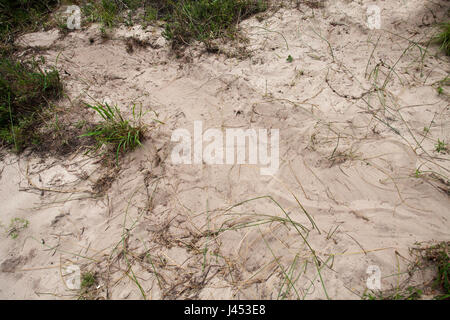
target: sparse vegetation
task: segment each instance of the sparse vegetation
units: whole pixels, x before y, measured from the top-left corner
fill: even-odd
[[[268,0],[184,0],[180,1],[154,0],[149,1],[129,0],[120,1],[114,0],[104,0],[85,3],[82,10],[88,22],[99,22],[105,27],[110,28],[122,22],[131,25],[135,22],[146,23],[156,20],[165,21],[163,36],[172,42],[174,47],[188,45],[194,40],[201,41],[211,48],[211,40],[219,38],[232,38],[236,36],[238,22],[249,17],[254,14],[264,11],[268,8]],[[135,11],[139,8],[143,8],[144,13],[139,16]]]
[[[450,299],[450,281],[449,283],[450,265],[449,250],[450,242],[445,241],[434,244],[423,246],[419,246],[411,249],[411,252],[419,258],[410,269],[412,271],[426,267],[431,267],[435,272],[435,276],[432,282],[428,285],[434,290],[433,299],[438,300],[446,300]]]
[[[363,299],[368,300],[416,300],[420,298],[424,292],[420,289],[416,288],[412,286],[410,286],[406,288],[406,289],[399,292],[396,289],[394,293],[385,293],[381,292],[375,293],[368,293],[364,294]]]
[[[448,76],[445,77],[445,78],[435,83],[438,85],[436,89],[439,95],[445,94],[444,86],[445,87],[446,87],[450,86],[450,77]]]
[[[88,289],[95,284],[95,276],[90,272],[85,272],[87,273],[83,273],[81,277],[81,289]]]
[[[16,239],[19,235],[20,231],[27,228],[29,224],[29,221],[25,219],[16,217],[16,218],[11,219],[10,225],[9,226],[6,230],[8,237],[9,235],[12,239]]]
[[[450,22],[446,22],[446,23],[441,24],[441,32],[436,36],[435,41],[440,45],[440,49],[447,55],[450,55]]]
[[[97,298],[95,284],[96,286],[97,281],[95,273],[87,271],[81,274],[81,278],[80,289],[78,297],[79,300],[93,300]]]
[[[424,268],[431,268],[436,273],[432,283],[426,282],[426,283],[403,287],[401,286],[390,290],[377,292],[366,292],[362,298],[368,300],[416,300],[421,298],[427,290],[429,296],[436,300],[445,300],[450,299],[450,284],[449,280],[450,268],[449,248],[450,242],[445,241],[433,245],[421,246],[411,248],[411,253],[418,258],[409,265],[407,273],[410,278],[418,271],[424,270]]]
[[[133,123],[124,119],[118,107],[116,106],[110,106],[108,103],[103,104],[91,105],[87,104],[88,107],[94,110],[103,118],[103,122],[99,123],[93,130],[82,135],[86,137],[94,137],[97,143],[93,151],[98,151],[103,146],[112,147],[115,152],[117,161],[120,153],[127,152],[132,150],[141,145],[141,142],[144,136],[145,127],[140,122],[143,113],[140,111],[136,114],[134,105],[132,109],[133,117]]]
[[[435,151],[439,153],[445,152],[449,149],[448,148],[447,144],[443,141],[442,142],[439,138],[435,146]]]
[[[43,22],[47,19],[47,15],[60,3],[56,0],[40,0],[36,1],[26,0],[12,0],[8,1],[0,1],[0,52],[2,56],[10,52],[12,43],[18,34],[27,31],[32,32],[42,27]]]
[[[15,151],[22,151],[25,147],[40,143],[35,128],[43,121],[41,112],[50,100],[60,98],[63,89],[57,69],[43,70],[40,65],[45,61],[38,62],[34,60],[30,61],[20,61],[13,56],[14,48],[14,40],[22,33],[35,31],[41,28],[48,15],[58,5],[60,1],[48,0],[30,1],[26,0],[0,1],[0,144],[14,147]]]
[[[408,37],[418,24],[405,9],[414,25],[406,27],[400,42],[384,36],[385,29],[367,34],[367,45],[375,45],[369,57],[367,50],[352,50],[352,46],[362,44],[360,25],[352,23],[354,12],[343,18],[329,10],[319,13],[324,1],[297,1],[298,12],[281,11],[263,25],[277,30],[271,30],[254,23],[244,28],[253,36],[248,48],[257,54],[241,64],[227,59],[198,58],[196,49],[186,53],[186,61],[175,61],[160,48],[160,32],[123,29],[112,38],[125,41],[128,58],[114,41],[97,45],[98,33],[105,39],[114,35],[109,28],[155,22],[175,50],[199,41],[211,52],[217,51],[222,40],[241,39],[238,22],[267,9],[268,0],[75,0],[82,9],[83,22],[100,22],[100,32],[75,31],[63,42],[61,38],[52,46],[31,46],[17,54],[25,58],[42,49],[49,58],[60,57],[61,72],[70,77],[71,89],[66,98],[71,103],[57,106],[50,103],[61,96],[62,87],[57,69],[44,69],[45,62],[17,61],[13,39],[22,32],[35,30],[56,1],[17,0],[0,6],[11,13],[0,15],[1,44],[8,48],[0,58],[0,143],[20,150],[32,144],[46,148],[48,142],[68,152],[88,144],[93,152],[103,151],[111,160],[142,145],[146,128],[141,110],[120,108],[109,103],[79,104],[89,94],[158,104],[169,128],[152,136],[151,150],[123,164],[127,171],[102,167],[96,159],[74,156],[43,162],[33,156],[6,158],[0,176],[12,192],[31,193],[36,202],[25,204],[36,221],[58,211],[58,216],[27,231],[29,221],[15,217],[1,229],[7,238],[26,240],[26,250],[12,252],[5,266],[12,274],[6,283],[13,283],[18,272],[47,269],[62,281],[63,258],[83,268],[79,290],[69,292],[81,299],[135,298],[139,291],[143,299],[205,299],[209,296],[270,299],[340,298],[352,292],[359,297],[366,284],[362,281],[364,262],[373,263],[374,251],[392,290],[365,294],[363,299],[412,300],[430,297],[450,299],[448,242],[425,248],[411,270],[410,257],[398,261],[398,271],[388,267],[398,237],[411,240],[417,230],[421,237],[445,234],[445,217],[438,211],[445,206],[445,196],[436,193],[449,187],[448,179],[440,173],[447,169],[448,153],[446,88],[448,62],[440,57],[427,61],[420,32]],[[207,169],[169,166],[169,131],[194,119],[206,120],[206,127],[282,127],[282,167],[270,190],[276,195],[258,196],[267,182],[254,176],[254,165]],[[13,292],[6,290],[3,295],[68,297],[66,291],[49,289],[25,278]],[[368,241],[364,231],[374,229],[374,236],[390,230],[390,216],[399,218],[396,209],[417,219],[379,241]],[[425,266],[436,269],[436,279],[412,283],[409,273]],[[32,239],[48,253],[48,263],[34,257],[38,252],[27,240]],[[361,83],[359,69],[366,56],[368,82]],[[20,198],[12,194],[3,207],[22,211],[24,207],[10,204]],[[354,275],[338,273],[349,265],[362,267]],[[448,55],[448,38],[444,31],[437,39]],[[411,158],[418,166],[414,175],[424,181],[411,181]],[[63,33],[70,32],[63,18],[56,26]],[[382,224],[372,211],[372,205],[383,214]],[[105,51],[118,54],[111,60],[101,58]],[[421,61],[413,60],[415,47],[421,51]],[[26,8],[31,17],[17,20]],[[413,70],[420,70],[423,84]],[[369,208],[357,202],[363,197]],[[405,40],[409,47],[400,55]],[[129,291],[129,280],[136,288]],[[417,200],[416,193],[428,201]],[[260,23],[265,15],[256,15]],[[99,122],[91,123],[93,115]]]
[[[41,122],[42,118],[40,114],[44,107],[48,105],[49,100],[60,98],[62,93],[62,85],[57,69],[43,70],[36,61],[26,62],[22,62],[7,58],[0,58],[0,142],[5,145],[13,145],[15,150],[19,151],[26,147],[36,142],[35,127]]]
[[[111,0],[103,0],[101,1],[89,2],[85,4],[82,8],[83,17],[85,17],[88,22],[99,22],[104,26],[110,28],[116,25],[120,20],[120,16],[119,15],[120,11],[126,9],[123,6],[124,3],[122,2]]]
[[[435,299],[450,299],[450,281],[449,279],[450,273],[449,242],[441,242],[441,243],[431,246],[427,248],[423,251],[425,259],[432,263],[436,266],[437,275],[434,284],[435,288],[442,290],[443,294],[435,297]]]

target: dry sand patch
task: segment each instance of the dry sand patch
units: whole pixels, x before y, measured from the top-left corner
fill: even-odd
[[[40,160],[31,154],[19,157],[7,155],[0,161],[2,209],[1,220],[4,225],[16,216],[30,221],[15,240],[3,235],[0,244],[0,298],[77,298],[78,292],[66,287],[65,267],[74,264],[96,276],[95,289],[83,296],[90,298],[132,299],[136,298],[159,299],[207,298],[222,299],[326,299],[359,299],[366,290],[367,267],[375,264],[382,270],[382,288],[389,289],[409,278],[404,272],[411,258],[408,249],[417,242],[450,239],[448,182],[450,154],[434,152],[437,139],[450,141],[448,92],[438,95],[435,84],[449,75],[450,61],[433,47],[422,57],[425,42],[432,34],[434,20],[441,21],[449,7],[445,1],[391,1],[378,3],[382,10],[382,30],[369,30],[366,25],[366,1],[329,0],[320,8],[283,8],[260,22],[254,17],[240,24],[249,39],[250,58],[241,59],[206,53],[196,46],[187,50],[188,59],[175,59],[158,28],[119,28],[108,41],[102,40],[96,24],[55,41],[53,31],[28,36],[28,46],[49,46],[42,54],[60,69],[70,101],[112,101],[129,117],[132,102],[149,111],[142,121],[153,124],[144,145],[122,159],[120,172],[114,171],[95,159],[76,152],[68,157]],[[261,176],[257,165],[174,165],[171,161],[171,133],[178,128],[192,129],[194,120],[202,120],[204,128],[280,128],[280,168],[273,177]],[[131,35],[148,41],[152,46],[130,50],[125,41]],[[153,117],[165,124],[154,124]]]

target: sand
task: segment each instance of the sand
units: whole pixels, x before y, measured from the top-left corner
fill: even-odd
[[[240,27],[250,42],[240,44],[248,50],[249,56],[206,53],[200,44],[187,49],[183,58],[177,58],[161,35],[162,28],[120,27],[105,41],[96,24],[70,33],[65,37],[55,37],[56,30],[24,35],[20,40],[25,57],[37,46],[49,65],[56,64],[62,75],[67,97],[59,103],[70,112],[89,112],[77,106],[82,102],[107,101],[115,103],[130,118],[133,103],[147,111],[142,121],[150,125],[143,146],[122,158],[119,172],[78,150],[69,155],[41,157],[27,152],[19,156],[4,153],[0,163],[0,220],[5,227],[16,217],[30,221],[15,239],[2,232],[0,244],[0,299],[77,299],[80,292],[68,285],[67,266],[74,265],[96,275],[96,283],[89,297],[104,299],[360,299],[367,289],[368,266],[377,266],[381,273],[381,289],[386,290],[404,283],[430,281],[427,273],[411,278],[405,273],[412,258],[408,249],[420,242],[450,240],[448,179],[450,154],[435,152],[436,139],[450,141],[448,86],[439,96],[436,84],[450,73],[450,60],[434,46],[422,57],[427,40],[436,30],[433,24],[443,20],[449,7],[448,1],[380,1],[382,29],[373,31],[366,26],[368,1],[328,0],[318,9],[304,4],[290,6],[241,22]],[[193,121],[202,121],[204,128],[280,129],[280,168],[273,176],[261,175],[259,165],[174,165],[171,160],[173,130],[183,127],[193,133]],[[126,39],[132,35],[152,45],[127,50]],[[100,119],[92,113],[88,114],[93,122]],[[385,94],[374,90],[376,84]]]

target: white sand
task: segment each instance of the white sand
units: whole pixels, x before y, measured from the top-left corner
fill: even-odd
[[[198,47],[187,49],[187,58],[175,59],[157,28],[119,28],[111,40],[102,42],[97,25],[71,33],[63,40],[55,40],[54,31],[25,36],[20,43],[51,48],[43,53],[48,63],[58,62],[65,86],[71,101],[109,100],[118,104],[125,114],[131,115],[131,101],[155,111],[164,125],[152,125],[143,147],[122,159],[120,172],[105,195],[94,198],[90,188],[98,179],[111,173],[109,169],[80,153],[62,159],[50,158],[44,161],[32,155],[4,156],[0,163],[0,220],[6,227],[14,216],[28,219],[29,225],[15,240],[2,233],[0,244],[0,298],[12,299],[77,298],[77,292],[66,287],[65,266],[76,264],[84,271],[96,272],[99,288],[95,294],[99,298],[138,299],[144,298],[137,285],[125,273],[130,265],[148,299],[212,298],[217,299],[277,299],[287,273],[292,271],[295,288],[286,293],[286,298],[326,299],[310,250],[293,226],[273,221],[274,217],[287,218],[280,208],[267,198],[248,202],[227,212],[227,208],[242,201],[262,196],[271,196],[294,220],[309,229],[307,240],[321,261],[328,261],[328,266],[322,266],[321,273],[328,296],[333,299],[358,299],[366,289],[367,269],[370,264],[380,266],[382,289],[388,289],[405,280],[406,275],[390,276],[406,269],[409,257],[408,249],[417,242],[450,240],[449,197],[442,189],[449,188],[429,173],[415,178],[416,168],[449,177],[449,154],[433,151],[437,140],[450,141],[448,86],[444,94],[438,95],[436,82],[446,77],[450,69],[450,61],[433,45],[423,61],[418,48],[413,46],[404,53],[411,40],[423,45],[435,29],[429,24],[442,20],[448,8],[447,1],[378,1],[382,15],[382,30],[369,30],[365,24],[368,1],[329,0],[321,10],[304,6],[282,9],[260,22],[254,17],[240,24],[251,41],[246,46],[253,54],[243,60],[205,53]],[[280,169],[274,177],[261,176],[257,165],[172,165],[170,157],[172,131],[178,128],[192,129],[194,120],[202,120],[204,128],[280,128]],[[381,59],[385,65],[379,67],[378,82],[380,88],[390,74],[384,91],[388,94],[384,106],[372,91],[374,80],[366,77]],[[152,42],[155,48],[136,48],[132,54],[127,53],[123,38],[134,34]],[[222,226],[229,228],[244,223],[271,219],[271,223],[217,233]],[[299,206],[294,195],[316,223],[319,233]],[[156,114],[149,113],[144,118],[148,124]],[[123,243],[124,228],[132,229]],[[118,252],[124,249],[124,242],[127,249],[126,259]],[[292,64],[285,61],[289,54],[294,58]],[[424,127],[430,127],[429,133],[424,137]]]

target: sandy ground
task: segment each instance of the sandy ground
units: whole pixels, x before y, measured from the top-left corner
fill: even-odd
[[[78,151],[64,157],[40,158],[32,154],[4,155],[0,163],[0,219],[5,227],[16,217],[30,221],[15,240],[2,232],[0,244],[0,298],[21,299],[77,298],[79,293],[67,284],[67,266],[74,265],[97,276],[96,288],[90,292],[92,298],[131,299],[280,299],[359,299],[366,290],[367,268],[373,264],[381,269],[381,289],[388,290],[410,279],[404,272],[412,258],[407,250],[417,242],[450,240],[448,185],[440,177],[449,177],[449,154],[434,151],[437,139],[450,141],[448,86],[440,96],[436,84],[450,72],[450,61],[434,46],[423,56],[426,40],[434,33],[433,23],[444,20],[449,1],[377,1],[381,10],[382,30],[371,30],[366,26],[368,1],[331,0],[314,9],[305,4],[283,8],[259,20],[255,17],[240,23],[250,42],[241,44],[251,54],[247,57],[207,53],[198,46],[188,48],[183,59],[174,57],[159,28],[121,27],[105,42],[96,25],[70,33],[62,39],[57,31],[28,34],[20,40],[26,56],[36,45],[49,64],[56,64],[62,75],[68,97],[60,103],[70,112],[80,113],[79,102],[111,101],[130,117],[132,102],[148,111],[143,120],[150,125],[144,145],[122,159],[119,172]],[[253,128],[280,129],[280,168],[274,176],[262,176],[257,165],[174,165],[171,161],[171,133],[179,127],[193,131],[194,120],[203,121],[203,128]],[[131,36],[147,40],[152,45],[130,49],[124,40]],[[426,273],[410,281],[427,281]],[[92,121],[100,119],[89,112]],[[155,117],[165,124],[153,122]]]

